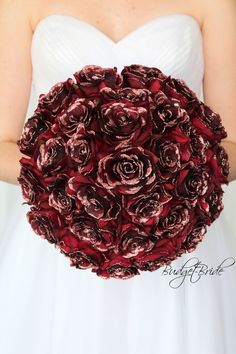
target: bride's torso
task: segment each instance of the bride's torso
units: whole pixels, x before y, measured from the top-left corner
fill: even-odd
[[[189,4],[194,2],[180,1],[170,1],[158,11],[158,5],[151,8],[153,2],[149,0],[142,4],[138,2],[139,8],[127,10],[127,2],[120,1],[118,6],[113,3],[109,5],[107,1],[100,2],[101,6],[94,9],[91,4],[99,1],[90,1],[90,7],[86,8],[85,1],[76,2],[76,5],[70,2],[71,6],[64,2],[60,3],[39,1],[32,14],[32,20],[33,33],[31,50],[33,75],[32,80],[35,96],[47,92],[54,83],[73,77],[73,73],[85,65],[92,64],[114,67],[121,71],[124,65],[128,65],[134,63],[157,67],[165,73],[183,79],[203,100],[202,83],[204,71],[203,49],[200,14],[199,10],[194,13],[194,9]],[[108,15],[110,9],[114,10]]]

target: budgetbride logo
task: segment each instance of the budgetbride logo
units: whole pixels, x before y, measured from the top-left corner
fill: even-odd
[[[223,260],[220,264],[215,267],[210,267],[206,264],[202,263],[203,262],[196,257],[192,257],[185,262],[179,269],[173,268],[172,265],[166,265],[162,272],[162,276],[170,276],[173,278],[169,282],[169,286],[174,289],[179,288],[185,281],[189,281],[191,283],[195,283],[199,281],[202,277],[206,276],[211,277],[216,276],[221,276],[226,270],[234,265],[236,261],[234,257],[229,257]]]

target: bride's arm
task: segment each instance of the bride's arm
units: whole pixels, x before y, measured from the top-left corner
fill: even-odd
[[[221,144],[225,149],[229,157],[230,169],[229,181],[236,180],[236,92],[236,4],[236,0],[204,0],[204,18],[202,31],[203,35],[205,70],[203,83],[204,95],[204,102],[221,115],[222,122],[227,132],[227,138],[223,140]]]
[[[20,153],[16,142],[21,134],[26,113],[30,93],[31,77],[31,63],[30,50],[32,31],[30,26],[28,13],[29,9],[29,1],[24,6],[25,1],[19,1],[1,0],[0,5],[0,73],[1,83],[0,106],[0,180],[14,184],[18,184],[17,179],[20,169],[19,158],[24,155]]]

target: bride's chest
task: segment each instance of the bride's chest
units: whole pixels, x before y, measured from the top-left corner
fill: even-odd
[[[124,37],[116,43],[95,27],[82,20],[69,16],[55,14],[46,17],[38,23],[33,36],[31,50],[33,70],[33,80],[38,91],[45,92],[55,83],[66,79],[83,66],[89,64],[95,64],[103,66],[116,66],[119,72],[124,65],[128,65],[134,63],[157,67],[167,74],[183,79],[194,91],[199,92],[204,71],[202,37],[199,25],[192,16],[181,14],[176,14],[161,16],[144,24]]]

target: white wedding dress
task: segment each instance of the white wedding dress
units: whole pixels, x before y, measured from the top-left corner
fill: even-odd
[[[185,254],[172,263],[172,268],[178,271],[187,262],[189,274],[185,279],[174,279],[178,276],[163,271],[165,267],[153,272],[143,272],[139,275],[126,280],[114,279],[105,280],[88,270],[80,270],[70,266],[69,261],[60,251],[34,233],[25,218],[30,206],[18,204],[10,216],[0,239],[0,354],[7,354],[232,354],[236,353],[236,252],[236,239],[223,211],[220,216],[211,226],[194,252]],[[32,58],[33,72],[30,102],[31,114],[36,106],[39,94],[47,92],[54,83],[65,80],[85,65],[96,64],[105,67],[117,66],[119,73],[124,66],[134,63],[158,67],[165,73],[184,80],[197,94],[203,100],[202,82],[204,73],[204,62],[202,36],[198,21],[190,15],[176,13],[159,17],[147,22],[116,43],[96,28],[84,21],[71,16],[58,14],[50,15],[39,22],[32,38]],[[196,273],[189,277],[197,259],[214,273],[200,276]],[[221,263],[224,271],[220,272],[219,267]],[[228,190],[225,184],[223,189]]]

